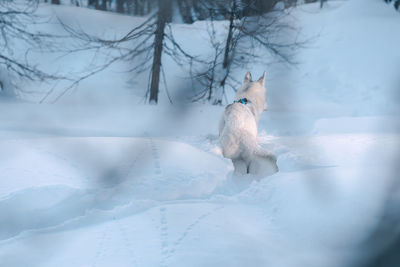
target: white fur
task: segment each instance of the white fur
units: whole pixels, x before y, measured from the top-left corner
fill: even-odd
[[[251,74],[248,72],[245,77],[243,84],[236,93],[235,100],[247,98],[248,104],[234,103],[227,106],[220,121],[219,128],[219,135],[223,156],[232,160],[235,169],[235,173],[242,174],[249,173],[259,175],[269,175],[277,171],[276,160],[275,156],[269,153],[260,147],[257,141],[258,129],[258,121],[261,114],[267,108],[266,101],[265,74],[257,81],[253,82],[251,79]]]

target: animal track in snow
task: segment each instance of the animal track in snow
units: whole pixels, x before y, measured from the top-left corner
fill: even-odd
[[[133,266],[137,267],[138,265],[136,258],[136,254],[133,248],[133,245],[131,241],[132,238],[133,237],[128,234],[128,230],[126,226],[121,224],[121,221],[118,221],[118,226],[122,240],[123,240],[125,246],[124,246],[128,252],[129,256],[130,254],[131,261],[130,261],[133,265]]]
[[[101,233],[101,237],[97,237],[97,247],[95,255],[92,266],[95,267],[99,266],[103,260],[104,258],[105,251],[105,247],[107,231],[109,229],[105,228]]]
[[[192,232],[195,227],[199,224],[206,218],[218,210],[222,209],[224,206],[219,206],[201,215],[186,227],[179,237],[173,242],[171,246],[169,245],[168,238],[168,226],[166,214],[166,207],[160,208],[161,216],[160,220],[161,224],[161,232],[162,252],[163,258],[161,262],[161,266],[167,266],[167,260],[173,256],[177,249],[188,235]]]
[[[169,252],[168,247],[169,247],[168,238],[168,224],[166,214],[166,207],[161,207],[160,210],[160,235],[161,247],[161,251],[162,259],[160,265],[163,266],[167,266],[166,264],[166,260]]]
[[[158,149],[154,142],[152,138],[149,138],[149,140],[151,148],[153,158],[154,162],[154,173],[159,176],[161,176],[162,172],[160,163],[160,159]]]

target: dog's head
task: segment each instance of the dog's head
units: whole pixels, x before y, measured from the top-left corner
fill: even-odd
[[[261,113],[261,112],[267,110],[266,95],[265,80],[266,76],[266,72],[264,72],[262,76],[256,81],[252,81],[252,77],[250,72],[247,72],[246,74],[242,85],[238,90],[236,94],[236,98],[239,99],[245,97],[249,99],[257,105],[258,112]]]

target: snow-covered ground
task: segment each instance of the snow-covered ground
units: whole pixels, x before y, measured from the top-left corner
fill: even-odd
[[[157,106],[138,104],[144,93],[140,83],[124,83],[130,74],[117,72],[124,67],[119,65],[82,83],[79,88],[55,104],[38,104],[12,100],[1,100],[0,106],[0,266],[302,266],[347,266],[380,218],[383,204],[394,179],[399,179],[395,169],[399,158],[400,136],[399,105],[398,101],[400,56],[398,52],[400,16],[394,9],[377,0],[355,0],[351,1],[329,1],[321,11],[317,4],[301,5],[290,14],[298,23],[304,36],[318,36],[312,44],[297,55],[299,65],[292,67],[276,64],[268,69],[267,90],[269,110],[260,117],[260,144],[276,153],[280,172],[258,181],[248,177],[238,180],[232,180],[232,164],[221,156],[217,135],[217,124],[224,107],[178,103],[169,106],[164,90],[160,94],[161,104]],[[112,30],[124,31],[137,22],[136,18],[64,6],[53,9],[65,15],[80,12]],[[178,68],[166,68],[172,96],[181,93],[178,82],[185,80]],[[206,24],[196,23],[192,26],[174,25],[179,35],[188,36],[191,31],[199,32]],[[267,67],[259,64],[248,68],[257,76]],[[86,59],[80,58],[67,64],[81,64]],[[49,6],[42,6],[41,12],[53,12]]]

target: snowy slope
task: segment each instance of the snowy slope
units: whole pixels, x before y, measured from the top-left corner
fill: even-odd
[[[400,41],[394,30],[400,22],[400,16],[381,0],[330,1],[321,12],[316,4],[303,5],[293,10],[292,17],[297,20],[305,37],[319,35],[310,48],[299,51],[297,68],[274,64],[269,70],[267,89],[269,109],[260,119],[260,143],[277,154],[280,172],[258,181],[246,176],[239,180],[232,179],[232,164],[221,156],[217,135],[217,124],[224,107],[195,104],[168,104],[165,94],[161,91],[161,106],[138,105],[143,91],[139,76],[133,89],[124,83],[128,74],[115,72],[124,68],[123,64],[90,79],[55,105],[2,100],[0,108],[0,266],[298,266],[347,266],[381,215],[382,206],[393,179],[397,178],[394,167],[398,160],[400,132],[396,94],[399,85],[396,70],[400,61],[396,44]],[[76,12],[84,13],[87,27],[96,30],[96,21],[121,34],[141,19],[70,7],[56,7],[54,11],[67,17]],[[182,72],[171,63],[167,73],[171,94],[181,94]],[[191,31],[202,32],[205,26],[198,22],[194,26],[174,25],[180,37],[190,36]],[[249,66],[255,77],[267,67],[262,65]],[[66,62],[65,66],[81,65],[87,58],[82,57],[77,61]],[[51,56],[41,63],[50,68]],[[53,12],[49,6],[43,6],[41,12]]]
[[[5,266],[71,266],[132,266],[185,266],[242,266],[249,262],[254,266],[272,265],[277,266],[339,266],[361,240],[376,219],[388,184],[384,177],[393,177],[385,167],[399,147],[398,135],[382,134],[337,134],[311,137],[283,137],[270,140],[281,154],[278,163],[282,172],[259,182],[243,181],[238,184],[228,178],[232,168],[228,162],[213,154],[214,148],[209,151],[176,141],[147,138],[89,138],[85,137],[32,139],[20,138],[17,145],[8,139],[5,143],[24,150],[24,154],[8,155],[9,160],[2,164],[1,233],[0,255]],[[214,140],[204,138],[201,143],[213,147]],[[25,168],[11,167],[17,163]],[[198,143],[194,140],[187,143]]]

